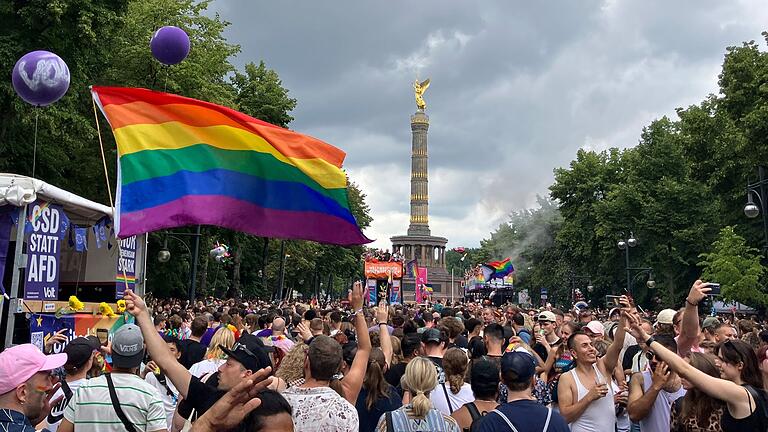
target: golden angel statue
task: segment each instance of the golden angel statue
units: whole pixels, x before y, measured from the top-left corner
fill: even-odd
[[[431,83],[429,78],[424,81],[420,83],[418,79],[416,79],[413,85],[415,93],[416,104],[418,109],[423,111],[426,107],[426,104],[423,98],[423,95]]]

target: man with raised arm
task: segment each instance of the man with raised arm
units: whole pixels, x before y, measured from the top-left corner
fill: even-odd
[[[611,385],[612,375],[618,361],[619,354],[624,342],[625,332],[625,322],[623,317],[615,334],[614,341],[609,347],[604,357],[598,359],[597,352],[590,337],[582,331],[576,331],[568,340],[568,346],[576,363],[576,367],[561,376],[558,386],[559,408],[562,415],[569,424],[572,432],[600,432],[611,431],[615,429],[616,417],[613,394]],[[624,308],[630,310],[630,303],[626,296],[622,296],[620,301]]]
[[[228,356],[227,360],[219,369],[219,379],[217,388],[203,382],[199,378],[192,375],[170,352],[165,342],[155,330],[153,323],[143,299],[130,290],[126,290],[124,296],[127,311],[136,318],[136,322],[140,328],[148,351],[153,360],[164,372],[166,376],[173,384],[181,395],[200,416],[206,411],[228,390],[261,369],[270,368],[271,364],[269,359],[260,340],[253,336],[245,336],[236,343],[231,350],[222,348]]]

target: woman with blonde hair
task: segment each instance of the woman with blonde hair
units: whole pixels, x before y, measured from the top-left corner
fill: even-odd
[[[221,348],[231,349],[235,342],[235,335],[231,330],[225,327],[221,327],[214,333],[205,356],[205,359],[193,365],[189,369],[191,374],[199,378],[206,374],[211,374],[217,371],[220,366],[226,361],[226,355]]]
[[[410,361],[407,366],[402,381],[405,390],[410,396],[410,403],[398,409],[384,414],[379,420],[376,430],[380,432],[393,431],[425,430],[439,432],[460,432],[459,426],[453,418],[443,414],[433,406],[429,398],[430,393],[437,387],[437,373],[434,363],[428,359],[421,357],[417,357]]]

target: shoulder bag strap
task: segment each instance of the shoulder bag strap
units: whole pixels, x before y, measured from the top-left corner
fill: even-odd
[[[449,409],[449,414],[451,414],[453,413],[453,409],[445,383],[443,383],[442,386],[446,399]]]
[[[496,409],[491,412],[495,413],[501,417],[508,425],[513,432],[518,432],[518,431],[512,423],[509,418],[498,409]]]
[[[552,411],[551,407],[549,407],[547,408],[548,412],[545,424],[543,428],[542,432],[547,432],[548,428],[551,418]]]
[[[465,404],[470,415],[473,421],[473,422],[479,418],[483,416],[482,415],[477,407],[474,402],[470,402],[466,404]]]
[[[392,413],[390,410],[388,413],[387,411],[385,415],[386,427],[386,431],[389,432],[394,432]]]
[[[108,386],[111,401],[114,409],[118,417],[121,421],[128,432],[137,432],[137,431],[133,424],[128,420],[119,403],[113,382],[110,373],[106,373],[105,375]]]

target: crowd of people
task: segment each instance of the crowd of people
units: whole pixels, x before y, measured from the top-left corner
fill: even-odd
[[[699,316],[710,287],[696,280],[680,309],[664,309],[653,315],[636,307],[631,298],[622,295],[618,306],[606,312],[590,309],[522,308],[518,306],[469,303],[422,305],[364,305],[364,287],[356,282],[347,302],[312,305],[208,299],[190,304],[176,300],[147,300],[126,290],[126,309],[136,322],[119,327],[106,347],[95,336],[70,340],[62,354],[46,354],[27,343],[0,352],[0,428],[5,431],[31,431],[40,426],[51,431],[293,431],[549,431],[553,432],[660,431],[765,431],[768,427],[768,403],[766,399],[768,331],[756,318]]]

